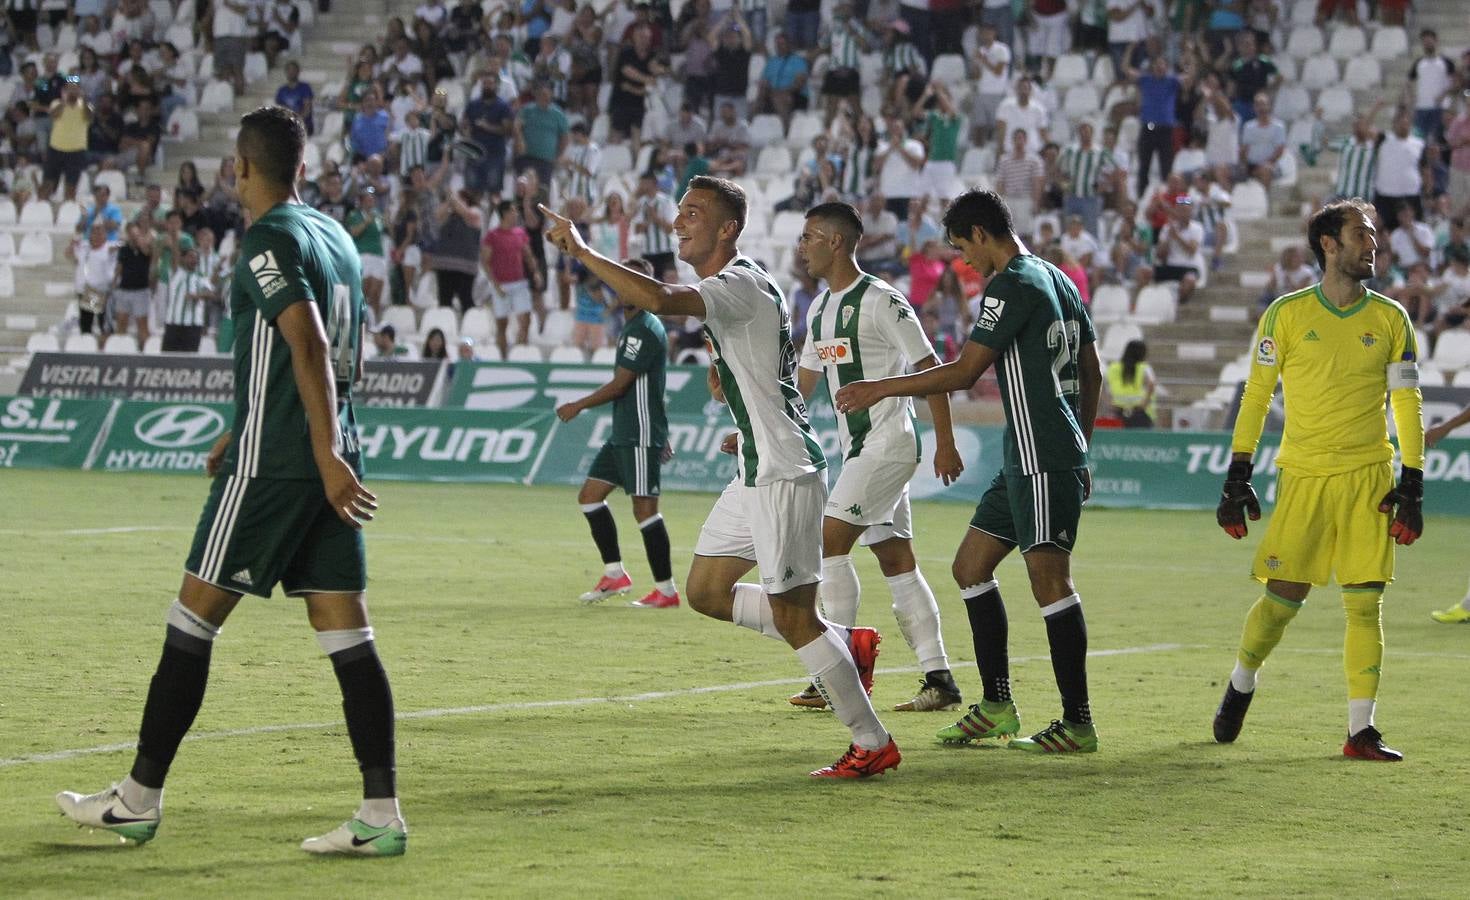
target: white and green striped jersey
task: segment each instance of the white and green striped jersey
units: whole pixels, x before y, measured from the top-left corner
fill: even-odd
[[[399,175],[407,178],[414,166],[425,166],[427,161],[427,151],[431,133],[429,129],[421,126],[404,129],[399,136]]]
[[[1079,144],[1074,144],[1063,151],[1059,164],[1069,183],[1067,190],[1070,196],[1085,197],[1095,196],[1099,193],[1097,181],[1102,173],[1115,167],[1112,155],[1106,150],[1095,147],[1084,151]]]
[[[634,225],[647,224],[647,230],[643,234],[643,254],[648,255],[675,252],[675,241],[672,229],[672,224],[678,212],[677,206],[667,194],[658,191],[653,197],[638,198],[636,210],[630,221]],[[670,224],[668,228],[660,227],[656,220],[661,220]]]
[[[927,75],[928,68],[923,56],[911,42],[905,40],[899,42],[884,52],[883,61],[886,71],[893,75],[901,74],[908,71],[911,67],[916,69],[922,74]]]
[[[1378,151],[1378,140],[1360,141],[1350,136],[1334,142],[1333,146],[1340,154],[1333,192],[1338,196],[1371,199],[1373,195]]]
[[[897,289],[872,275],[862,274],[855,282],[838,291],[824,290],[812,303],[808,312],[808,337],[801,356],[801,368],[822,373],[830,398],[844,385],[857,380],[886,378],[904,374],[913,363],[933,355],[933,349],[910,303]],[[880,402],[869,409],[837,416],[840,444],[846,460],[862,455],[877,459],[910,462],[919,458],[919,441],[914,425],[914,406],[910,397],[893,397]]]
[[[806,408],[796,384],[796,352],[791,339],[790,318],[784,294],[764,269],[745,256],[737,256],[721,270],[696,285],[705,306],[703,328],[730,412],[738,429],[737,478],[748,487],[795,479],[827,468],[825,458],[808,420]]]
[[[858,69],[865,47],[874,46],[875,40],[856,20],[833,22],[824,45],[829,52],[829,69],[838,68]]]
[[[209,282],[197,269],[192,272],[179,267],[173,273],[169,281],[165,314],[165,324],[179,326],[204,326],[206,322],[206,299],[190,296],[205,293],[211,290]]]
[[[844,194],[866,198],[871,186],[871,179],[876,148],[855,143],[847,154],[842,175],[842,190]]]
[[[568,166],[565,170],[568,174],[567,197],[579,197],[591,206],[598,204],[601,157],[601,149],[596,143],[590,141],[583,145],[571,144],[564,153],[567,161],[586,170],[587,174]]]

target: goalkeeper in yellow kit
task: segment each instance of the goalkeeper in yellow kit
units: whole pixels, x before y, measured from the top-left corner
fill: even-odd
[[[1333,576],[1341,588],[1346,620],[1344,663],[1348,686],[1349,726],[1344,756],[1381,761],[1401,761],[1402,754],[1386,746],[1373,720],[1383,653],[1381,606],[1385,585],[1393,579],[1395,544],[1411,544],[1422,534],[1424,436],[1415,333],[1403,306],[1362,286],[1373,274],[1377,237],[1370,206],[1358,199],[1329,203],[1309,219],[1308,242],[1324,274],[1320,283],[1275,299],[1258,324],[1252,364],[1232,438],[1233,455],[1217,512],[1219,526],[1237,540],[1246,534],[1246,517],[1260,519],[1260,508],[1251,484],[1252,460],[1277,380],[1283,385],[1287,421],[1276,463],[1280,470],[1276,507],[1255,555],[1251,574],[1266,587],[1247,615],[1235,668],[1213,722],[1215,740],[1230,743],[1239,733],[1256,687],[1257,673],[1314,585],[1325,585]],[[1384,405],[1385,393],[1390,397],[1403,461],[1399,482],[1395,486]]]

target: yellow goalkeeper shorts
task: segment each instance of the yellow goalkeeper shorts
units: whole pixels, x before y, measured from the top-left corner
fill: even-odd
[[[1339,585],[1393,581],[1395,545],[1388,534],[1392,516],[1378,512],[1378,503],[1393,487],[1393,466],[1384,461],[1330,476],[1304,476],[1281,470],[1277,487],[1276,505],[1253,561],[1252,574],[1258,581],[1277,580],[1324,585],[1334,578]]]

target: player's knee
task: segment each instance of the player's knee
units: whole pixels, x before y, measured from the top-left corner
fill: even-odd
[[[685,598],[691,608],[698,613],[709,616],[715,615],[720,608],[729,606],[731,587],[715,585],[703,580],[689,580],[685,586]]]
[[[912,551],[912,546],[907,540],[894,539],[877,545],[873,548],[881,571],[885,578],[891,578],[914,571],[918,566]]]

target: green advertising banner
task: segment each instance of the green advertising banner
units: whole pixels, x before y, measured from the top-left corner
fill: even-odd
[[[537,463],[550,447],[558,422],[552,412],[496,412],[455,409],[427,409],[375,407],[357,410],[364,463],[369,479],[475,482],[529,482]]]
[[[232,405],[218,403],[152,402],[120,402],[99,450],[90,467],[106,471],[172,472],[198,474],[204,471],[206,456],[218,437],[229,429],[233,414]]]
[[[112,400],[61,399],[37,397],[0,398],[0,468],[83,468],[114,405]]]
[[[444,407],[460,407],[473,410],[551,412],[559,405],[585,396],[611,379],[613,365],[479,362],[456,364],[453,378],[443,402]],[[666,410],[672,414],[705,414],[707,405],[724,412],[710,397],[706,384],[706,371],[703,367],[669,365],[666,375]]]

